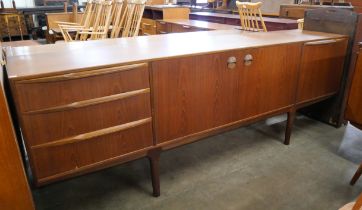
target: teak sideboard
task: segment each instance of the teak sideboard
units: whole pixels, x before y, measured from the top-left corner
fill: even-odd
[[[168,34],[167,35],[117,39],[19,48],[10,48],[7,52],[7,70],[12,93],[35,181],[37,186],[43,185],[143,157],[150,158],[154,196],[160,195],[159,178],[159,156],[161,151],[173,148],[212,135],[279,114],[289,113],[284,142],[288,145],[296,109],[325,99],[335,94],[339,88],[348,39],[342,35],[293,30],[264,33],[243,32],[235,30]]]

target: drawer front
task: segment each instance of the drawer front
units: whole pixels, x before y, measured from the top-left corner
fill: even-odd
[[[176,33],[189,32],[198,31],[198,29],[194,27],[186,25],[176,24],[172,24],[172,33]]]
[[[157,34],[166,34],[171,32],[170,29],[170,24],[163,21],[156,21],[156,28]]]
[[[21,81],[15,83],[17,104],[19,105],[18,109],[21,113],[31,111],[64,105],[80,101],[92,99],[121,93],[136,90],[148,88],[149,86],[148,63],[144,63],[142,64],[138,64],[93,70],[89,71],[79,72],[62,75],[34,79]]]
[[[72,173],[82,170],[82,167],[90,167],[94,164],[98,164],[102,161],[110,160],[131,152],[152,146],[152,132],[151,119],[145,119],[140,122],[139,121],[133,122],[136,125],[129,125],[125,124],[123,129],[113,133],[107,134],[84,140],[79,140],[77,142],[61,145],[51,145],[46,147],[36,148],[32,150],[33,164],[38,183],[47,182],[45,181],[53,176],[63,176],[63,174]]]
[[[141,21],[141,25],[140,27],[142,31],[142,34],[145,35],[155,35],[156,33],[156,21],[151,19],[143,18]]]
[[[97,99],[94,103],[84,103],[86,106],[74,107],[66,106],[58,108],[57,107],[50,109],[27,113],[23,115],[23,123],[24,135],[29,146],[35,146],[63,140],[76,135],[85,134],[94,131],[141,119],[151,117],[149,88],[137,91],[129,92],[124,94],[114,95],[118,97],[110,98],[110,101]]]
[[[302,103],[311,101],[331,95],[337,92],[339,89],[344,63],[347,44],[347,39],[340,39],[336,40],[333,39],[329,40],[325,40],[313,42],[308,42],[304,44],[303,49],[298,86],[297,103]]]

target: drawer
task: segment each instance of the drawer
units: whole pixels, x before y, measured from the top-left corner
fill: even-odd
[[[77,106],[68,105],[49,109],[36,111],[23,114],[23,127],[25,139],[28,146],[37,146],[59,141],[78,135],[83,134],[129,122],[135,121],[141,119],[151,117],[150,100],[150,96],[149,89],[144,89],[142,90],[134,91],[88,101],[76,102]]]
[[[170,24],[167,23],[163,21],[156,21],[156,24],[157,34],[166,34],[172,31],[170,29]]]
[[[178,24],[172,24],[172,33],[178,33],[187,32],[200,31],[196,28],[191,26]]]
[[[19,81],[15,82],[15,99],[17,103],[20,113],[64,105],[80,101],[92,99],[121,93],[135,90],[144,89],[149,87],[149,82],[148,63],[143,63],[141,64],[137,64],[107,68],[97,69],[54,76],[45,77]]]
[[[76,142],[59,145],[51,145],[46,147],[36,148],[32,150],[32,158],[37,181],[38,183],[44,182],[56,175],[60,177],[65,173],[74,173],[83,167],[93,167],[92,164],[96,164],[102,162],[142,149],[152,146],[153,142],[152,137],[152,132],[151,119],[149,118],[122,125],[121,124],[116,132],[101,134],[93,138],[83,139],[79,138]]]
[[[152,35],[156,34],[156,21],[151,19],[143,18],[141,21],[141,25],[140,27],[142,31],[142,34],[145,35]]]

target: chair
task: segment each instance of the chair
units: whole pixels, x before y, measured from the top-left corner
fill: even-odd
[[[95,5],[95,1],[93,0],[88,0],[83,14],[81,19],[79,23],[75,22],[68,22],[56,21],[56,23],[57,23],[65,41],[70,41],[70,37],[68,37],[69,31],[73,29],[75,31],[78,29],[85,28],[89,28],[90,26],[92,16],[94,12]],[[77,12],[76,10],[72,12]],[[65,32],[68,31],[68,34]],[[76,15],[73,16],[76,17]]]
[[[240,17],[241,24],[242,30],[253,31],[257,32],[262,31],[267,32],[267,29],[263,19],[262,14],[260,8],[263,4],[260,2],[255,3],[245,2],[236,2],[236,5],[238,9]]]
[[[129,0],[131,1],[127,2],[127,6],[124,13],[122,18],[124,22],[124,28],[122,32],[122,37],[133,37],[138,36],[140,25],[144,10],[145,6],[146,0]]]
[[[303,30],[304,26],[304,19],[298,19],[297,21],[298,25],[298,29],[301,30]]]
[[[111,15],[112,15],[113,2],[110,0],[95,0],[94,4],[90,10],[90,15],[87,20],[83,26],[73,26],[59,25],[62,29],[62,33],[66,42],[73,41],[73,39],[69,32],[75,32],[77,33],[74,40],[78,40],[83,41],[90,40],[103,39],[107,38],[108,32],[112,19]]]
[[[120,33],[123,29],[124,20],[123,16],[123,12],[125,12],[125,10],[123,7],[124,1],[122,0],[116,0],[114,3],[114,5],[112,13],[112,25],[111,23],[112,28],[110,38],[118,38]]]

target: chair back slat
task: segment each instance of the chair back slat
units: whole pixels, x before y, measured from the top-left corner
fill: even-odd
[[[138,36],[140,25],[144,10],[145,6],[146,0],[131,0],[127,2],[126,12],[125,10],[125,12],[122,19],[124,19],[124,28],[122,32],[122,37],[133,37]]]
[[[254,3],[246,2],[236,2],[238,9],[240,17],[241,26],[243,30],[252,31],[262,31],[267,32],[266,26],[264,22],[260,8],[261,8],[262,4],[261,2]]]

